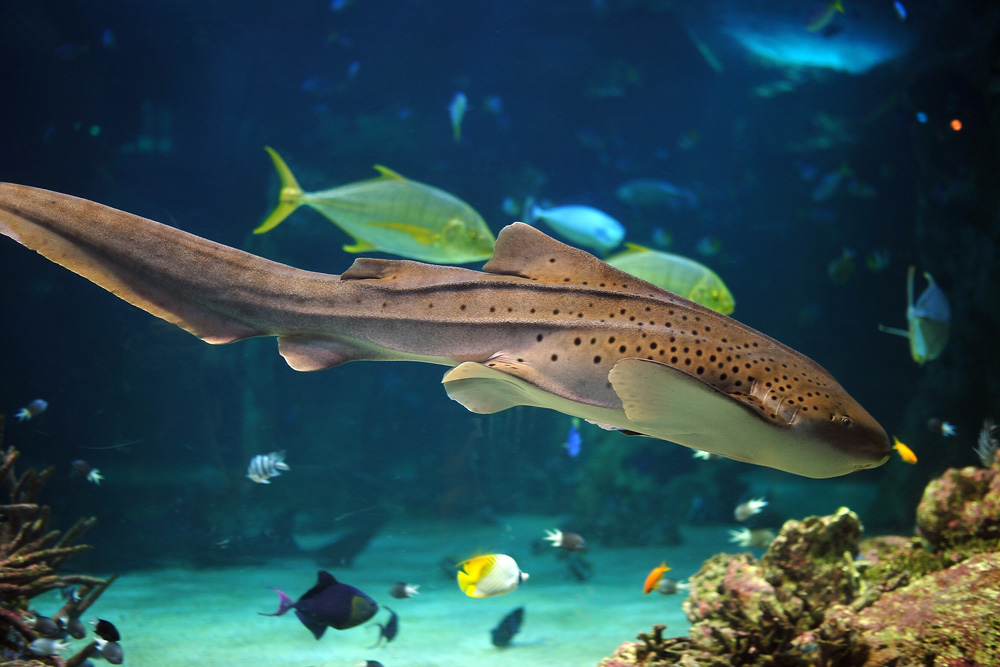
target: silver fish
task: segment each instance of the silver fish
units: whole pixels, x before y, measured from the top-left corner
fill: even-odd
[[[266,484],[270,484],[270,478],[275,477],[280,475],[280,471],[287,471],[291,468],[283,462],[286,455],[285,449],[278,451],[254,456],[251,460],[248,468],[247,477],[251,480],[257,483]]]

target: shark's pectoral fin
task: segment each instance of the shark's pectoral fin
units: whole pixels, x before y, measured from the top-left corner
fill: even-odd
[[[740,460],[755,461],[755,447],[765,444],[768,435],[773,436],[773,426],[760,416],[759,406],[724,393],[694,376],[667,365],[643,359],[622,359],[610,370],[609,379],[622,402],[626,415],[639,431],[651,436],[702,449]]]
[[[458,402],[472,412],[482,414],[490,414],[521,405],[548,407],[550,394],[528,381],[506,371],[477,362],[464,362],[448,371],[442,380],[449,397]]]

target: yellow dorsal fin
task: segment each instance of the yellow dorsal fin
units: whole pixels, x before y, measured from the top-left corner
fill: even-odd
[[[627,251],[638,252],[651,252],[653,250],[643,245],[625,241],[624,245],[626,246]]]
[[[563,285],[584,285],[597,289],[607,289],[676,300],[680,298],[675,294],[613,267],[584,251],[557,241],[525,223],[517,222],[502,229],[499,233],[492,258],[483,267],[484,272],[495,274],[519,276],[533,281]]]
[[[383,165],[377,164],[372,166],[380,173],[380,180],[400,180],[402,181],[409,180],[400,174]]]

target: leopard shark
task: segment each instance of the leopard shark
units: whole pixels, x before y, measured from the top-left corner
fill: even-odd
[[[212,344],[226,344],[253,337],[276,336],[280,354],[295,371],[317,371],[353,361],[414,361],[448,366],[442,380],[446,394],[472,412],[488,415],[520,405],[556,410],[626,434],[649,436],[734,459],[814,478],[827,478],[882,465],[891,452],[888,436],[878,422],[818,363],[746,325],[612,267],[587,252],[561,243],[525,223],[512,223],[499,233],[493,255],[480,270],[391,259],[359,258],[340,275],[311,272],[282,264],[92,201],[23,185],[0,184],[0,232],[138,307]]]

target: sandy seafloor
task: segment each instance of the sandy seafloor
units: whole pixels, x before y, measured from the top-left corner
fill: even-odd
[[[696,573],[705,558],[720,551],[731,551],[726,526],[686,528],[683,547],[607,548],[592,544],[586,556],[595,565],[592,580],[582,583],[573,579],[553,548],[532,555],[531,543],[559,524],[558,517],[502,517],[498,525],[472,525],[468,523],[399,521],[389,524],[349,568],[329,568],[337,579],[355,586],[399,613],[400,633],[390,645],[371,649],[379,633],[376,623],[387,621],[385,609],[364,625],[346,631],[329,630],[318,642],[291,612],[280,618],[257,615],[276,611],[279,598],[268,587],[278,587],[296,599],[313,585],[320,565],[309,558],[278,559],[259,566],[196,570],[177,568],[124,572],[87,615],[113,620],[121,632],[126,666],[169,666],[198,664],[309,667],[351,666],[369,658],[389,667],[437,667],[558,665],[568,667],[594,665],[623,642],[658,623],[667,623],[669,636],[687,634],[689,625],[680,608],[684,595],[641,594],[643,582],[650,569],[665,559],[678,579]],[[515,556],[531,578],[512,594],[484,599],[471,599],[460,592],[453,577],[445,579],[438,562],[447,555],[468,556],[478,552],[505,552]],[[508,649],[491,645],[490,632],[508,612],[523,604],[526,622]],[[387,594],[391,585],[399,579],[420,585],[420,595],[397,601]]]

